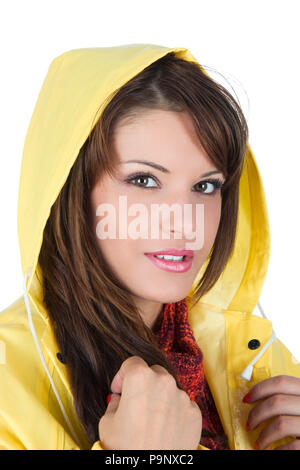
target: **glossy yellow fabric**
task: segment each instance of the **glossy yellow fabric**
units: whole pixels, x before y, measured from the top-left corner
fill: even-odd
[[[90,443],[76,415],[66,366],[57,359],[58,348],[42,298],[41,280],[42,274],[37,263],[45,225],[52,205],[55,201],[81,148],[97,119],[116,90],[153,62],[172,51],[185,60],[197,61],[186,48],[171,48],[149,44],[132,44],[116,47],[77,49],[66,52],[52,61],[36,103],[25,141],[20,177],[18,208],[18,231],[23,277],[31,268],[31,274],[26,283],[34,325],[43,356],[72,427],[68,427],[39,356],[30,328],[23,295],[0,313],[0,449],[83,449],[102,450],[101,442]],[[245,432],[245,422],[252,405],[242,404],[242,398],[255,383],[275,375],[284,374],[300,377],[300,365],[279,339],[275,340],[255,365],[251,381],[242,380],[239,375],[259,350],[250,350],[247,343],[255,337],[263,346],[272,334],[272,325],[270,320],[253,315],[267,271],[270,252],[270,234],[264,190],[258,167],[251,149],[248,144],[246,161],[241,180],[237,238],[233,255],[219,280],[192,310],[188,297],[189,319],[196,339],[204,354],[205,373],[217,407],[231,449],[251,449],[263,425],[253,432]],[[190,292],[205,269],[204,264]],[[288,438],[275,444],[287,442]],[[206,450],[202,445],[198,450]]]

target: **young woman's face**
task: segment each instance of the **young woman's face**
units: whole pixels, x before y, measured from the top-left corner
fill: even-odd
[[[91,200],[94,225],[97,241],[105,258],[113,271],[131,291],[148,325],[152,325],[163,303],[176,302],[186,297],[199,270],[204,262],[215,239],[221,215],[221,191],[212,183],[204,183],[210,178],[217,178],[224,182],[224,176],[207,156],[200,144],[191,119],[188,114],[159,110],[143,112],[135,121],[120,123],[115,134],[113,144],[118,161],[115,178],[106,175],[96,184],[91,193]],[[190,268],[182,272],[176,272],[161,268],[145,254],[166,250],[187,250],[187,244],[196,242],[196,238],[187,237],[197,230],[203,232],[203,243],[200,248],[192,250],[193,257]],[[108,212],[96,213],[98,207],[105,203],[115,208],[115,233],[111,232],[112,225],[103,226],[99,222],[105,219],[108,223]],[[154,203],[170,208],[162,214],[170,214],[169,225],[160,215],[158,225],[153,218]],[[182,214],[181,221],[171,209],[172,204],[179,205]],[[121,217],[124,231],[124,220],[127,226],[127,233],[120,238],[120,224]],[[196,204],[203,205],[203,212],[199,220],[196,216]],[[190,205],[190,219],[184,217],[184,204]],[[129,212],[132,204],[140,204],[138,212]],[[131,160],[143,160],[149,164],[128,162]],[[162,170],[150,166],[150,162],[166,169]],[[158,238],[154,238],[151,228],[157,230]],[[120,208],[120,195],[126,205]],[[137,232],[142,232],[144,238],[138,238]],[[108,238],[102,238],[105,231],[109,233]],[[204,177],[207,172],[217,173]]]

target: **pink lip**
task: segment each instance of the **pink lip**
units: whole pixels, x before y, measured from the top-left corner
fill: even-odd
[[[182,256],[186,256],[186,258],[193,259],[194,254],[192,250],[183,250],[169,249],[171,250],[166,250],[153,252],[149,253],[144,253],[147,255],[167,255]]]
[[[158,268],[171,272],[178,273],[182,273],[187,271],[191,268],[193,261],[193,252],[190,250],[166,250],[168,251],[157,252],[154,254],[168,254],[178,256],[187,256],[184,260],[179,262],[166,260],[157,258],[151,253],[144,253]]]

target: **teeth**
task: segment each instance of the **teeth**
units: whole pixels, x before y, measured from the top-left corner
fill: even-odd
[[[184,257],[185,256],[181,256],[165,255],[155,255],[155,257],[162,259],[170,260],[175,261],[182,261]]]

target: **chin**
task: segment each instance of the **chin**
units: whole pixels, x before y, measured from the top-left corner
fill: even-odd
[[[190,285],[188,289],[176,289],[176,285],[172,287],[174,288],[164,289],[165,290],[158,289],[158,291],[156,295],[149,296],[145,297],[149,300],[150,300],[162,303],[174,303],[180,301],[185,298],[188,294],[191,288],[191,286]]]

